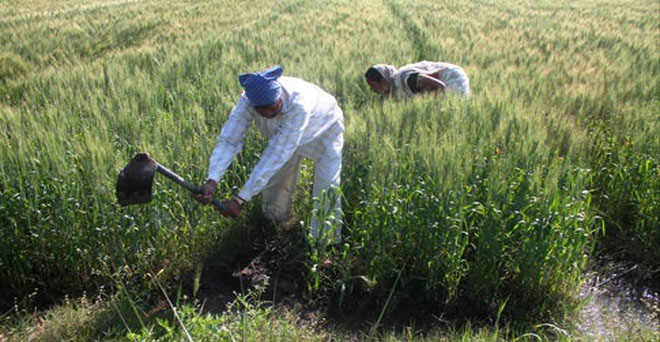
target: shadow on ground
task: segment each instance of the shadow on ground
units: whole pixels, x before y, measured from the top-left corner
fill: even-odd
[[[301,300],[304,291],[307,272],[306,262],[307,258],[307,246],[300,228],[287,226],[275,226],[266,223],[260,228],[254,228],[249,241],[241,241],[235,260],[231,263],[224,262],[218,257],[212,256],[204,261],[199,283],[199,289],[194,296],[200,303],[205,313],[220,314],[227,309],[227,304],[233,301],[238,294],[243,294],[250,290],[260,286],[266,286],[261,299],[276,305],[292,304]]]
[[[252,228],[248,238],[241,241],[233,263],[221,262],[221,258],[212,256],[206,259],[201,270],[199,289],[193,297],[199,302],[204,312],[214,314],[223,314],[238,295],[260,286],[265,286],[260,299],[272,305],[295,310],[302,321],[322,324],[333,331],[340,330],[357,336],[366,334],[375,326],[401,331],[412,327],[417,331],[455,326],[467,320],[476,325],[492,324],[489,317],[473,316],[465,317],[459,313],[466,308],[429,308],[425,303],[415,302],[415,294],[408,296],[395,296],[390,303],[387,298],[376,298],[358,290],[348,298],[341,299],[338,293],[325,293],[320,300],[309,294],[308,285],[310,262],[308,245],[300,226],[275,226],[265,223],[259,228]],[[579,331],[588,335],[606,337],[630,324],[650,325],[660,330],[660,300],[658,284],[638,266],[623,263],[601,257],[594,260],[586,275],[587,279],[578,299],[584,303],[576,324]]]

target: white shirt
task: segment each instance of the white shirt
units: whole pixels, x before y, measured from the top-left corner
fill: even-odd
[[[238,195],[242,199],[248,201],[263,189],[274,174],[298,151],[304,156],[317,161],[325,151],[317,148],[319,140],[323,139],[326,131],[343,130],[343,115],[334,97],[315,85],[300,79],[289,77],[280,77],[278,81],[282,88],[283,105],[280,113],[272,118],[261,117],[254,109],[243,92],[217,138],[217,143],[211,155],[207,179],[219,182],[236,154],[242,150],[244,136],[251,122],[254,121],[261,133],[269,139],[268,145]]]
[[[407,65],[399,69],[394,76],[394,80],[395,94],[400,97],[410,97],[414,95],[407,82],[411,74],[420,73],[433,75],[450,88],[465,96],[469,95],[469,80],[464,70],[459,66],[453,64],[441,62],[422,61],[417,63]]]

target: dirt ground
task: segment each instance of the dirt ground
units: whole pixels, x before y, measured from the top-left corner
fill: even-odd
[[[288,227],[269,227],[260,230],[249,247],[239,252],[236,262],[232,265],[218,263],[211,259],[205,261],[200,280],[200,286],[195,298],[199,300],[205,312],[218,314],[223,312],[226,308],[227,304],[235,299],[237,293],[244,293],[248,290],[261,286],[265,286],[261,299],[276,304],[290,304],[296,301],[302,295],[307,274],[306,267],[306,255],[307,247],[300,229]]]
[[[601,256],[593,262],[591,268],[587,273],[587,281],[583,287],[580,294],[581,299],[585,301],[585,305],[580,311],[577,324],[578,330],[587,335],[608,339],[614,338],[614,333],[618,331],[626,331],[635,327],[643,326],[660,332],[660,284],[658,284],[658,275],[635,264],[623,262],[607,256]]]
[[[235,299],[237,294],[265,285],[261,299],[273,305],[289,308],[297,308],[302,320],[310,321],[322,314],[329,325],[341,326],[344,331],[362,332],[371,327],[378,317],[380,306],[367,298],[359,303],[349,303],[338,317],[333,317],[332,309],[322,312],[317,309],[307,307],[306,291],[309,262],[307,253],[308,247],[300,228],[280,228],[269,227],[257,235],[250,246],[239,253],[235,264],[229,265],[215,262],[212,258],[205,261],[200,280],[200,287],[195,297],[205,312],[219,314],[227,310],[227,305]],[[646,275],[637,265],[621,263],[606,257],[599,257],[587,272],[587,279],[580,293],[580,299],[584,301],[575,325],[581,333],[607,339],[616,332],[637,326],[646,326],[660,331],[660,289],[654,280],[658,275]],[[418,328],[425,326],[436,327],[453,323],[444,317],[428,314],[425,321],[418,321]],[[401,312],[388,319],[390,324],[400,323],[403,316],[410,318],[411,312]]]

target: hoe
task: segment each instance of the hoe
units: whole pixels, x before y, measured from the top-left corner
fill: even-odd
[[[153,179],[157,171],[195,194],[201,193],[201,188],[197,187],[162,165],[146,153],[138,153],[133,158],[120,172],[117,180],[116,191],[118,201],[120,205],[125,206],[133,204],[141,204],[150,202],[152,198]],[[211,203],[219,210],[225,208],[220,201],[214,198]]]

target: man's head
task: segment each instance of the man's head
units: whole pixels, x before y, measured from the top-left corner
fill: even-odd
[[[382,64],[377,64],[370,67],[365,74],[365,78],[371,90],[379,94],[387,93],[391,91],[393,82],[394,75],[397,69],[390,65]]]
[[[240,84],[244,87],[245,93],[251,104],[260,115],[268,118],[276,116],[280,111],[282,107],[281,91],[281,86],[277,80],[282,74],[283,70],[281,66],[276,65],[272,67],[259,72],[249,73],[239,75]]]

